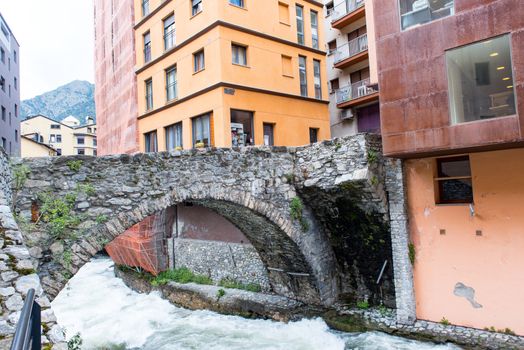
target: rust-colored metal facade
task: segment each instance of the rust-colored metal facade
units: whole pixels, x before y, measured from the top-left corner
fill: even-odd
[[[134,5],[133,0],[94,0],[95,34],[95,97],[98,128],[97,133],[99,155],[126,153],[132,153],[138,151],[137,116],[138,118],[136,79],[134,71],[135,66],[134,19]]]
[[[451,16],[402,31],[400,23],[398,1],[386,0],[374,0],[379,80],[381,95],[381,123],[385,154],[389,156],[402,157],[410,157],[444,153],[501,148],[521,144],[524,140],[524,40],[524,7],[521,0],[455,0],[455,12]],[[517,114],[512,116],[452,125],[450,119],[445,51],[504,34],[510,34],[517,107]]]

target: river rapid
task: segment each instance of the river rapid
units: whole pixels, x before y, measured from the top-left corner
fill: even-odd
[[[345,350],[349,349],[370,350],[427,350],[432,349],[443,350],[460,349],[451,345],[437,345],[413,341],[376,332],[350,334],[331,331],[321,319],[303,320],[297,322],[283,323],[266,320],[253,320],[232,316],[226,316],[208,311],[192,311],[177,307],[162,299],[158,293],[140,294],[128,288],[113,272],[113,263],[108,257],[97,257],[81,268],[52,303],[59,324],[65,328],[68,339],[80,332],[83,342],[82,349],[161,350],[242,350],[246,349],[269,350]]]

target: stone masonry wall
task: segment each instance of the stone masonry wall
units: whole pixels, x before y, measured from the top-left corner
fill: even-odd
[[[263,291],[267,292],[271,290],[267,271],[255,248],[250,244],[243,244],[175,238],[174,241],[174,263],[176,268],[184,267],[188,268],[196,273],[210,276],[214,282],[218,282],[222,279],[228,278],[244,284],[254,283],[260,285]]]
[[[55,344],[53,349],[67,349],[62,329],[58,326],[48,298],[45,294],[35,270],[38,264],[33,258],[38,254],[38,249],[28,250],[24,243],[21,233],[15,220],[10,207],[12,194],[9,186],[11,177],[9,166],[9,160],[4,152],[0,149],[0,314],[0,349],[9,349],[25,298],[29,289],[33,288],[36,292],[36,300],[42,308],[43,339],[42,344]]]

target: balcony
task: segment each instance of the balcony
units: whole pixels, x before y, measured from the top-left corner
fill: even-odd
[[[331,24],[333,28],[340,29],[344,27],[365,16],[365,4],[364,0],[342,0],[342,2],[335,6],[330,13],[331,19]]]
[[[346,44],[342,46],[337,48],[334,52],[334,67],[340,69],[344,68],[362,61],[368,58],[368,42],[367,33],[350,41]]]
[[[338,108],[346,108],[353,107],[369,103],[378,100],[379,96],[378,87],[370,85],[370,79],[366,79],[341,88],[336,91],[336,100]]]

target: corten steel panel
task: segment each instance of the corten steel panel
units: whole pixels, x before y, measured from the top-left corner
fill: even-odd
[[[95,0],[95,87],[95,96],[97,120],[98,155],[125,153],[132,153],[138,151],[137,117],[138,118],[136,81],[134,70],[135,66],[134,21],[134,7],[133,0],[116,0],[112,1],[100,0]]]
[[[521,0],[455,0],[455,14],[446,18],[401,31],[398,0],[375,0],[374,5],[376,31],[379,80],[381,95],[381,124],[385,153],[390,156],[409,157],[436,152],[459,152],[465,150],[508,147],[524,143],[524,7]],[[445,54],[447,50],[504,34],[510,34],[511,42],[514,82],[516,89],[517,115],[451,126],[448,96],[448,87]]]

